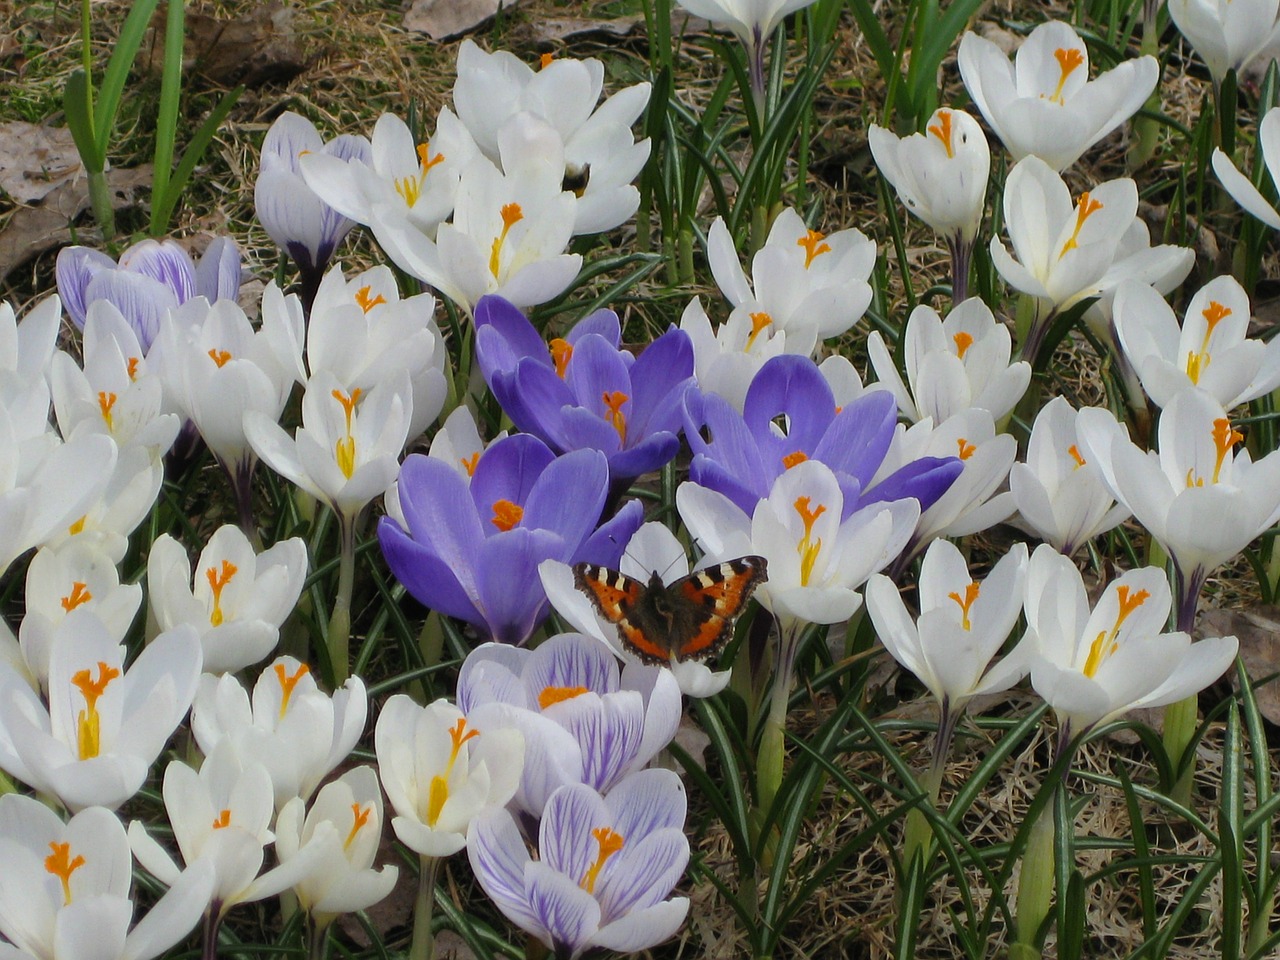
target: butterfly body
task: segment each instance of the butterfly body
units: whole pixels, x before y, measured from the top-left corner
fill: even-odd
[[[733,624],[760,583],[767,579],[767,561],[762,557],[748,556],[712,565],[665,585],[659,573],[653,572],[646,582],[599,565],[580,563],[573,568],[575,585],[590,599],[597,612],[616,627],[622,645],[646,663],[668,666],[671,661],[704,660],[720,650],[732,634]]]

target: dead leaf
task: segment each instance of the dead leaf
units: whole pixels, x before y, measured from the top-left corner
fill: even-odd
[[[19,121],[0,124],[0,188],[20,203],[32,203],[43,199],[63,182],[83,175],[84,171],[70,131],[64,127],[54,127]]]
[[[87,182],[82,179],[62,181],[40,204],[18,207],[0,232],[0,282],[5,279],[11,271],[33,257],[73,241],[71,226],[79,216],[89,209]],[[113,206],[117,211],[137,205],[139,191],[150,187],[152,180],[152,166],[144,165],[140,167],[107,171],[107,180],[111,190]]]
[[[533,24],[533,32],[537,41],[544,44],[552,44],[589,37],[623,38],[630,36],[643,28],[643,19],[635,17],[622,17],[611,19],[596,20],[581,18],[548,18],[540,19]]]
[[[1280,725],[1280,680],[1272,676],[1280,672],[1280,607],[1258,605],[1244,610],[1219,609],[1207,611],[1199,617],[1197,633],[1202,636],[1236,636],[1240,646],[1239,652],[1250,680],[1255,684],[1254,691],[1260,712],[1271,723]],[[1234,687],[1237,683],[1235,669],[1228,671]]]
[[[269,83],[288,82],[308,66],[293,26],[293,9],[274,2],[251,8],[250,12],[233,20],[219,19],[195,12],[187,12],[183,70],[193,70],[215,84],[228,87],[240,84],[253,88]],[[149,42],[144,46],[144,65],[151,73],[160,73],[163,62],[164,13],[160,10],[152,25]]]
[[[423,33],[436,40],[452,40],[472,31],[496,17],[500,7],[508,10],[516,6],[519,0],[415,0],[406,13],[404,23],[406,29]]]
[[[451,930],[441,930],[435,939],[434,950],[434,956],[443,960],[475,960],[476,956],[463,937]]]

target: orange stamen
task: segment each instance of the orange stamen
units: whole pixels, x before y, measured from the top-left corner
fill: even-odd
[[[81,692],[87,707],[79,712],[77,717],[79,758],[84,761],[98,756],[100,752],[100,717],[96,708],[97,701],[104,693],[110,682],[120,676],[120,670],[99,660],[98,665],[98,678],[94,680],[89,669],[78,671],[71,677],[71,683]]]
[[[127,361],[127,374],[130,380],[132,381],[136,380],[138,366],[140,362],[140,357],[129,357]]]
[[[476,730],[467,731],[465,718],[459,718],[450,733],[452,743],[450,756],[443,773],[432,777],[429,788],[426,820],[427,826],[435,826],[449,795],[448,780],[459,755],[462,746],[471,739],[480,736],[480,732]]]
[[[825,505],[820,504],[814,509],[810,509],[811,498],[807,495],[797,498],[793,505],[800,516],[804,525],[804,533],[797,545],[797,550],[801,557],[801,586],[807,586],[822,545],[821,537],[814,541],[812,534],[814,523],[827,509]]]
[[[493,505],[494,515],[491,521],[495,527],[504,532],[509,531],[519,524],[523,516],[523,508],[517,504],[505,499],[499,499]]]
[[[1110,631],[1100,632],[1092,643],[1083,671],[1086,676],[1092,678],[1096,673],[1102,662],[1118,648],[1116,638],[1123,622],[1150,597],[1150,592],[1144,589],[1138,591],[1130,597],[1128,585],[1119,585],[1117,589],[1119,608],[1116,620]]]
[[[514,202],[503,205],[500,212],[503,223],[501,233],[493,240],[489,265],[490,272],[495,279],[499,278],[501,250],[510,229],[516,223],[523,219],[523,213],[519,204]]]
[[[808,458],[806,454],[800,449],[784,456],[782,460],[785,469],[790,469],[800,463],[805,462]]]
[[[1063,104],[1062,92],[1069,76],[1084,63],[1084,53],[1078,49],[1066,49],[1060,48],[1055,50],[1054,55],[1059,64],[1060,70],[1060,77],[1055,91],[1048,99],[1059,104]]]
[[[962,614],[962,628],[967,631],[971,630],[970,609],[980,594],[980,585],[977,581],[969,583],[966,587],[963,599],[958,592],[952,592],[947,595],[952,600],[960,607]]]
[[[976,445],[970,443],[964,438],[957,439],[958,453],[958,457],[963,461],[967,461],[976,451]]]
[[[112,410],[117,400],[117,394],[100,391],[98,394],[98,401],[102,417],[109,431],[114,431]]]
[[[82,604],[92,600],[93,595],[87,588],[87,584],[79,581],[74,581],[69,595],[60,598],[60,603],[65,612],[69,612]]]
[[[609,412],[606,417],[618,433],[621,441],[626,442],[626,418],[621,409],[622,405],[629,400],[629,395],[618,391],[602,393],[602,399]]]
[[[602,827],[591,831],[598,844],[599,850],[597,858],[582,878],[580,885],[586,892],[594,894],[594,888],[600,872],[609,858],[622,850],[624,843],[624,837],[607,827]]]
[[[554,61],[554,53],[542,53],[540,56],[540,69],[544,69]]]
[[[538,699],[540,709],[545,710],[554,704],[568,700],[588,692],[588,688],[583,686],[565,687],[555,687],[547,686],[540,693]]]
[[[549,345],[549,351],[554,364],[557,375],[562,379],[566,377],[567,366],[572,356],[573,346],[567,341],[561,338],[554,338]]]

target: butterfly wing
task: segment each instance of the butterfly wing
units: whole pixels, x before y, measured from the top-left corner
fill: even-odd
[[[767,560],[758,556],[747,556],[707,567],[671,584],[669,590],[681,601],[680,609],[686,613],[672,643],[673,652],[677,659],[703,660],[717,652],[729,639],[735,622],[756,588],[767,579]]]
[[[587,596],[598,613],[616,627],[620,641],[646,663],[663,665],[670,663],[669,631],[656,628],[652,622],[650,588],[641,582],[618,571],[594,564],[580,563],[573,567],[575,586]]]

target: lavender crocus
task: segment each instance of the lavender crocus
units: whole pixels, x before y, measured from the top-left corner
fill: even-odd
[[[895,400],[887,391],[868,391],[841,408],[817,365],[807,357],[784,355],[769,359],[750,383],[741,415],[721,396],[689,391],[684,404],[685,431],[694,454],[690,476],[694,483],[722,493],[750,517],[759,501],[768,496],[776,478],[795,465],[810,459],[821,461],[834,472],[843,495],[842,521],[869,504],[913,497],[926,509],[946,492],[963,468],[959,459],[927,457],[906,464],[870,488],[870,484],[891,447],[897,415]]]
[[[687,867],[690,851],[683,830],[687,802],[678,774],[655,768],[630,775],[604,797],[584,785],[561,787],[549,800],[538,833],[538,859],[533,859],[511,814],[503,809],[488,810],[473,821],[467,849],[475,875],[486,893],[512,922],[544,943],[558,960],[574,960],[600,947],[628,955],[661,943],[677,931],[688,913],[688,898],[667,898]]]
[[[300,172],[300,157],[312,153],[328,155],[343,161],[371,161],[371,148],[368,139],[357,135],[342,135],[326,143],[312,123],[297,113],[285,112],[273,123],[263,142],[260,171],[255,185],[254,199],[257,215],[268,235],[297,265],[301,276],[302,298],[308,313],[322,278],[338,244],[356,224],[338,213],[316,195],[306,183]]]
[[[377,529],[382,550],[393,573],[415,598],[429,607],[475,625],[485,639],[523,645],[546,616],[549,608],[536,568],[545,559],[615,565],[621,549],[641,523],[643,512],[638,500],[628,504],[597,530],[606,495],[609,474],[603,453],[584,450],[558,457],[535,436],[517,435],[493,442],[476,461],[469,482],[449,463],[419,455],[407,457],[399,472],[398,499],[404,526],[385,516]]]
[[[517,428],[541,437],[554,451],[596,449],[607,455],[609,472],[616,486],[664,465],[678,452],[682,397],[693,382],[694,360],[692,342],[684,331],[674,328],[656,339],[637,357],[620,347],[620,329],[616,315],[606,310],[589,315],[564,336],[547,343],[518,308],[502,298],[481,298],[476,309],[476,356],[489,387]]]
[[[236,299],[240,287],[241,265],[240,250],[230,237],[215,237],[197,263],[176,241],[147,239],[128,247],[121,255],[118,263],[99,251],[81,245],[61,249],[55,266],[58,292],[73,323],[83,331],[89,305],[98,300],[107,300],[120,311],[137,335],[142,349],[148,350],[166,312],[200,295],[210,302]]]

